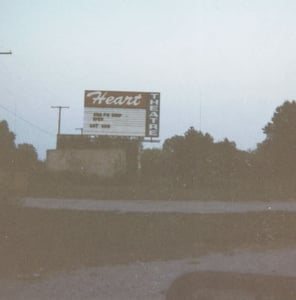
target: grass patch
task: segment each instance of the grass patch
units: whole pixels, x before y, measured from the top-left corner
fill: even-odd
[[[74,269],[86,266],[93,266],[144,261],[178,259],[190,257],[196,257],[211,252],[231,251],[240,248],[269,248],[295,245],[295,234],[294,230],[296,223],[295,213],[280,213],[270,212],[260,213],[207,215],[193,214],[132,213],[124,214],[90,212],[45,210],[29,208],[10,208],[1,209],[0,218],[0,276],[15,276],[16,274],[38,272],[42,269],[46,272],[52,271]]]

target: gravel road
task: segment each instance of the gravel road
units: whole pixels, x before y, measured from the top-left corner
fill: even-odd
[[[36,198],[24,198],[20,200],[21,205],[29,207],[34,207],[50,209],[67,209],[74,210],[97,211],[105,211],[125,213],[130,212],[141,212],[148,213],[152,212],[167,213],[237,213],[267,211],[296,211],[296,202],[260,202],[256,201],[242,202],[201,201],[152,201],[146,200],[142,201],[132,200],[134,201],[122,200],[97,200],[61,199]]]
[[[296,249],[279,249],[260,252],[248,250],[235,251],[233,254],[215,253],[196,259],[188,259],[173,261],[141,262],[125,265],[102,266],[67,272],[60,272],[49,274],[34,274],[30,277],[0,280],[0,299],[11,300],[53,300],[57,299],[66,300],[93,300],[97,299],[104,300],[164,300],[166,292],[175,279],[186,273],[196,271],[225,271],[249,273],[276,275],[296,276]],[[98,211],[107,211],[121,213],[133,212],[196,213],[238,213],[260,211],[296,211],[296,203],[288,202],[229,202],[161,201],[110,201],[63,199],[47,199],[25,198],[20,200],[21,206],[36,207],[50,209],[64,209]]]
[[[280,249],[263,252],[235,252],[230,255],[222,254],[213,254],[202,257],[198,259],[192,259],[162,262],[136,263],[127,265],[105,266],[74,271],[65,273],[66,272],[36,276],[32,279],[0,280],[0,299],[11,300],[53,300],[57,299],[66,300],[139,300],[164,300],[166,292],[174,280],[185,273],[195,271],[225,271],[264,274],[296,276],[296,270],[295,266],[296,256],[296,249]]]

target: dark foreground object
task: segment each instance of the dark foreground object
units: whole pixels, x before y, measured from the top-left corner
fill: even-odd
[[[222,272],[195,272],[184,275],[173,282],[167,294],[166,300],[238,300],[236,299],[245,300],[296,300],[296,278],[292,277],[286,277],[250,274],[245,274]]]

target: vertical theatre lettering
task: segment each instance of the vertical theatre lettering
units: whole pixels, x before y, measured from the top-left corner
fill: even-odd
[[[159,126],[160,106],[160,94],[158,93],[151,93],[148,101],[149,101],[147,109],[146,126],[146,136],[149,137],[158,137],[159,135]]]

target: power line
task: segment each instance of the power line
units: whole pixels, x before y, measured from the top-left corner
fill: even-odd
[[[31,126],[48,135],[53,136],[54,136],[54,134],[49,132],[35,124],[29,121],[18,115],[14,112],[13,112],[7,108],[0,104],[0,107],[7,112],[13,115],[17,118],[21,120]]]
[[[46,85],[44,81],[40,75],[40,72],[34,73],[38,76],[34,78],[35,81],[38,80],[38,85],[32,85],[31,81],[25,80],[28,78],[21,74],[24,73],[28,74],[32,73],[32,71],[20,58],[19,56],[15,56],[14,60],[17,64],[13,66],[18,69],[16,69],[12,72],[9,66],[8,68],[6,64],[2,59],[0,62],[1,65],[5,67],[5,74],[6,76],[8,72],[9,73],[13,80],[17,80],[23,84],[25,83],[24,89],[25,87],[26,89],[26,94],[28,94],[28,90],[31,92],[36,90],[36,86],[41,87],[42,85],[42,92],[47,94],[56,99],[60,99],[60,96],[58,95],[50,89],[49,89],[47,83]],[[1,67],[0,71],[4,71],[2,69]],[[61,79],[63,79],[62,76]]]

